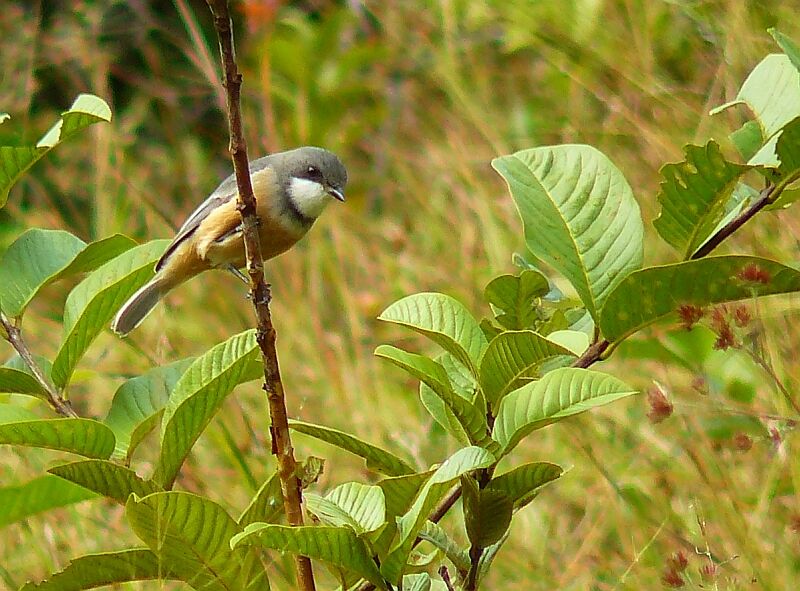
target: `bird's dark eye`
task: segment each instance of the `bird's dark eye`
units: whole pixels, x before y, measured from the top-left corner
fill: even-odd
[[[321,179],[321,174],[319,169],[313,166],[309,166],[306,171],[307,175],[308,178],[314,180]]]

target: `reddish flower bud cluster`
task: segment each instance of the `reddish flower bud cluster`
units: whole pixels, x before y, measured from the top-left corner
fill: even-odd
[[[704,564],[699,570],[702,579],[707,582],[712,582],[716,579],[718,570],[715,564],[709,560],[709,561]]]
[[[740,304],[736,306],[735,305],[732,316],[735,323],[738,327],[743,328],[747,326],[752,320],[750,313],[744,304]]]
[[[681,321],[681,325],[687,330],[691,330],[696,323],[704,316],[705,310],[701,307],[688,304],[684,304],[679,307],[677,312]]]
[[[678,551],[671,556],[667,561],[665,570],[661,578],[662,583],[666,586],[672,588],[680,588],[685,585],[685,581],[681,575],[686,569],[688,565],[688,560],[683,551]]]
[[[673,414],[673,404],[669,401],[667,397],[660,387],[654,386],[647,391],[647,402],[649,406],[649,410],[647,416],[652,424],[656,424],[661,422]]]
[[[714,344],[714,349],[721,350],[725,350],[729,348],[735,348],[739,346],[729,319],[729,311],[726,305],[715,307],[711,314],[711,327],[717,335],[717,339]]]
[[[765,270],[759,267],[758,265],[751,263],[746,266],[738,273],[737,277],[743,281],[765,285],[769,284],[771,280],[771,275]]]

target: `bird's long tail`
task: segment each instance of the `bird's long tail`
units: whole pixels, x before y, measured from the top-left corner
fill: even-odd
[[[174,287],[161,274],[157,274],[153,279],[133,294],[121,308],[113,319],[111,327],[113,331],[121,336],[125,336],[140,324],[162,298]]]

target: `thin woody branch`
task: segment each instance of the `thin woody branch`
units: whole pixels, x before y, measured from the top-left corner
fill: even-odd
[[[258,221],[255,198],[250,177],[246,143],[242,129],[240,102],[241,75],[236,64],[231,20],[227,0],[207,0],[213,16],[220,46],[230,130],[230,149],[238,189],[237,208],[241,215],[248,274],[250,279],[251,295],[257,319],[257,340],[261,350],[265,371],[264,389],[267,393],[271,423],[272,452],[276,455],[286,517],[291,526],[303,525],[301,483],[296,472],[296,463],[290,436],[284,390],[281,379],[275,343],[276,333],[272,323],[269,305],[271,297],[270,288],[264,277],[262,252],[258,229]],[[311,563],[307,557],[295,555],[298,588],[304,591],[314,591],[315,585]]]
[[[70,402],[66,400],[55,386],[45,375],[22,337],[19,327],[15,324],[4,314],[0,311],[0,324],[3,330],[3,336],[12,346],[29,369],[34,377],[47,394],[49,404],[61,416],[74,418],[78,417]]]

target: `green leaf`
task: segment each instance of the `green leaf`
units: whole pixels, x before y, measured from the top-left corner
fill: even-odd
[[[500,404],[493,432],[493,438],[500,443],[503,455],[509,453],[521,439],[533,431],[568,417],[636,393],[636,391],[616,378],[599,372],[575,368],[561,368],[548,373],[541,379],[525,386],[507,395]]]
[[[476,377],[471,374],[469,369],[449,353],[444,352],[434,359],[444,368],[455,393],[468,400],[473,400],[478,388]]]
[[[384,492],[387,519],[392,520],[393,518],[406,512],[426,481],[431,477],[434,471],[426,471],[428,472],[417,473],[382,479],[376,483]]]
[[[470,567],[470,560],[467,551],[459,546],[442,527],[435,523],[426,521],[418,535],[420,539],[427,541],[443,552],[446,557],[450,560],[459,572],[462,577],[466,575]]]
[[[61,465],[51,468],[48,472],[97,493],[123,504],[127,501],[128,497],[133,493],[141,497],[159,491],[158,487],[151,481],[145,481],[132,470],[119,464],[104,460],[85,460]]]
[[[143,439],[157,424],[161,417],[170,395],[179,379],[194,359],[182,359],[166,366],[156,367],[141,375],[128,380],[119,387],[114,395],[109,412],[104,421],[112,430],[116,437],[116,446],[113,457],[130,459],[137,446]]]
[[[508,331],[501,334],[490,342],[480,366],[481,383],[488,402],[494,407],[507,393],[520,387],[533,378],[539,377],[540,369],[545,362],[561,357],[575,358],[571,351],[532,331]]]
[[[481,490],[473,477],[466,475],[461,477],[462,489],[462,501],[464,509],[464,520],[468,537],[473,547],[485,548],[499,541],[507,532],[511,522],[513,507],[513,501],[502,491],[489,489]]]
[[[485,296],[487,301],[496,308],[503,311],[503,315],[497,316],[497,320],[506,328],[520,330],[530,327],[537,318],[536,300],[547,294],[550,290],[548,279],[538,271],[524,270],[519,276],[507,275],[501,275],[490,282],[485,289]]]
[[[588,347],[590,343],[588,335],[585,332],[573,330],[555,330],[547,335],[548,340],[565,348],[575,356],[580,356]],[[547,364],[548,368],[552,364],[548,362]],[[559,361],[559,357],[557,359],[553,361]]]
[[[420,399],[424,407],[435,421],[441,426],[444,431],[454,437],[458,443],[464,446],[470,445],[470,437],[459,420],[439,395],[425,383],[421,381],[419,391]]]
[[[662,209],[658,217],[653,223],[660,236],[679,251],[685,259],[689,259],[715,229],[725,213],[725,207],[737,185],[739,179],[750,167],[726,161],[717,143],[711,140],[704,146],[688,145],[684,147],[685,161],[664,165],[660,171],[664,179],[661,183],[658,199]]]
[[[42,287],[50,283],[75,274],[90,271],[134,246],[134,241],[122,235],[118,235],[87,245],[81,240],[68,232],[33,228],[23,233],[7,250],[0,261],[0,306],[8,316],[17,317],[22,315],[25,308]]]
[[[399,581],[413,546],[414,540],[426,521],[428,514],[450,488],[463,474],[492,465],[495,461],[495,457],[484,449],[473,446],[459,450],[444,462],[426,482],[410,509],[397,521],[398,535],[387,559],[382,563],[381,571],[391,583]]]
[[[0,209],[4,206],[7,200],[10,189],[19,179],[25,171],[56,145],[74,135],[81,130],[97,122],[111,120],[111,112],[107,104],[101,99],[95,96],[87,94],[81,94],[76,99],[70,109],[62,114],[61,118],[39,141],[36,147],[0,147]]]
[[[522,465],[492,479],[487,486],[487,489],[499,491],[505,494],[514,504],[515,508],[519,508],[529,503],[544,486],[560,478],[564,471],[560,466],[546,462],[536,462]]]
[[[59,387],[66,386],[78,362],[98,334],[104,330],[118,309],[136,290],[152,277],[155,261],[159,258],[168,242],[167,240],[156,240],[130,249],[104,264],[88,276],[72,290],[66,301],[64,315],[64,338],[53,365],[52,375],[54,383]]]
[[[748,256],[731,255],[705,258],[674,264],[647,268],[632,274],[611,294],[602,312],[599,325],[605,338],[613,342],[619,341],[648,325],[676,311],[682,306],[687,305],[703,307],[719,303],[800,290],[800,272],[771,260]],[[750,275],[760,278],[763,282],[747,280]]]
[[[791,62],[790,58],[782,54],[770,54],[755,67],[746,79],[734,100],[712,110],[711,115],[716,114],[734,105],[745,104],[750,108],[761,127],[765,138],[771,138],[793,119],[800,116],[800,73]]]
[[[641,267],[643,252],[643,227],[639,207],[625,178],[606,156],[590,146],[564,145],[530,149],[494,159],[492,165],[506,180],[523,222],[526,244],[533,254],[562,273],[573,285],[587,309],[595,319],[607,296],[626,275]]]
[[[477,365],[488,343],[476,320],[460,302],[446,295],[437,293],[421,293],[406,297],[394,303],[379,316],[381,320],[408,327],[428,337],[470,369],[473,375],[477,376]]]
[[[767,30],[787,56],[796,69],[800,72],[800,48],[793,40],[773,27]]]
[[[260,353],[254,330],[249,330],[232,337],[214,347],[193,361],[177,382],[164,411],[161,436],[161,453],[153,478],[165,488],[171,487],[184,460],[200,435],[216,413],[224,400],[237,385],[263,376],[263,369],[258,369],[254,362]]]
[[[743,160],[750,161],[759,150],[765,142],[760,125],[755,120],[751,120],[744,123],[741,127],[730,134],[729,138],[736,148]]]
[[[162,581],[179,579],[176,575],[169,571],[169,566],[160,562],[154,553],[143,547],[118,551],[85,555],[72,560],[63,570],[50,576],[50,578],[39,583],[27,583],[19,591],[79,591],[128,582],[149,580]]]
[[[0,527],[22,520],[50,509],[67,506],[89,499],[96,498],[95,494],[81,487],[51,475],[44,475],[20,485],[7,486],[0,488]]]
[[[397,456],[390,452],[363,441],[347,433],[331,428],[300,421],[290,420],[290,429],[308,435],[366,459],[368,469],[391,476],[400,476],[416,472],[412,466]]]
[[[243,512],[237,521],[239,525],[243,527],[255,522],[265,522],[270,523],[278,520],[283,513],[283,498],[279,476],[276,472],[269,478],[262,485],[256,493],[248,506]]]
[[[247,526],[243,533],[235,536],[231,541],[231,547],[238,548],[245,544],[257,543],[264,547],[305,556],[313,559],[322,560],[340,568],[352,571],[381,589],[388,589],[369,553],[364,541],[356,535],[354,531],[347,527],[315,526],[303,526],[295,527],[255,523]]]
[[[433,583],[429,574],[427,573],[416,573],[403,576],[403,582],[402,589],[410,591],[432,591]]]
[[[468,437],[470,443],[484,447],[491,447],[492,442],[488,434],[485,411],[479,410],[470,400],[466,399],[455,393],[445,370],[438,362],[423,356],[407,352],[389,345],[381,345],[375,350],[375,355],[385,359],[406,370],[412,375],[429,386],[451,411]]]
[[[134,548],[120,551],[85,555],[72,560],[63,570],[50,576],[50,578],[39,583],[27,583],[19,591],[81,591],[120,583],[149,580],[161,581],[179,579],[176,575],[170,572],[168,565],[160,563],[155,554],[147,549]]]
[[[0,413],[0,444],[8,444],[57,450],[73,453],[87,457],[105,459],[110,456],[114,448],[114,436],[112,431],[101,423],[90,419],[78,418],[69,418],[38,420],[12,420],[8,423]]]
[[[374,485],[366,485],[355,482],[349,482],[336,487],[325,496],[326,499],[342,509],[353,519],[360,529],[357,533],[375,531],[386,522],[386,510],[384,493],[381,487]]]
[[[242,530],[221,506],[208,499],[184,492],[160,492],[141,498],[131,496],[126,505],[126,515],[134,531],[156,555],[159,561],[167,564],[178,577],[194,588],[221,591],[237,590],[252,591],[268,588],[268,580],[258,557],[250,548],[243,547],[232,550],[229,541]]]
[[[47,399],[47,395],[44,389],[32,375],[24,371],[8,367],[0,367],[0,392],[5,393],[11,393],[28,394],[43,399]]]

